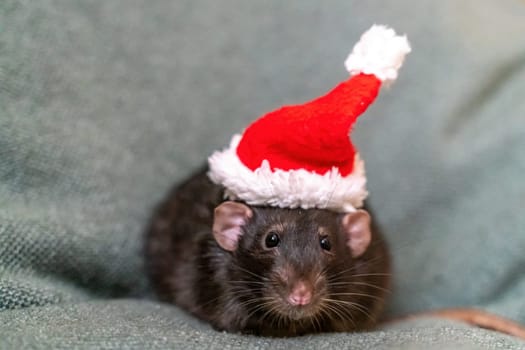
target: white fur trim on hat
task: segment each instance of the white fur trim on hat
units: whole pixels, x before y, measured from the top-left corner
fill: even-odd
[[[345,66],[348,72],[352,75],[363,73],[375,75],[378,79],[384,82],[390,82],[396,79],[404,58],[411,50],[410,46],[406,37],[397,35],[394,30],[382,25],[374,25],[361,36],[360,40],[354,47],[351,53],[345,61]]]
[[[208,175],[212,181],[225,187],[225,196],[229,199],[239,199],[250,205],[264,205],[285,208],[314,208],[327,209],[339,212],[351,212],[362,206],[364,200],[367,196],[364,161],[360,159],[359,154],[355,154],[353,172],[343,178],[336,167],[322,175],[302,169],[285,171],[278,169],[272,171],[268,162],[264,160],[260,167],[254,171],[245,166],[237,156],[236,150],[242,136],[237,134],[232,137],[229,148],[222,151],[216,151],[208,159],[210,169]]]

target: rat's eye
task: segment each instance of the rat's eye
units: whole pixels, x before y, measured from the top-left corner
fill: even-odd
[[[321,248],[327,251],[330,251],[331,249],[331,245],[329,240],[327,236],[322,236],[324,237],[320,237],[320,244]]]
[[[265,239],[265,244],[267,248],[273,248],[279,245],[280,241],[280,237],[279,236],[276,232],[272,231],[270,231],[267,235]]]

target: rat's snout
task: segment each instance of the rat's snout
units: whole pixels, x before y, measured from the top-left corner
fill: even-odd
[[[287,300],[291,305],[298,306],[303,306],[308,304],[311,302],[313,291],[313,287],[303,281],[297,281],[293,286],[291,291],[288,296]]]
[[[281,267],[275,269],[274,273],[275,282],[270,292],[280,305],[279,312],[292,319],[299,319],[313,315],[318,311],[320,301],[325,292],[325,277],[316,267],[308,266],[293,265],[288,262]]]

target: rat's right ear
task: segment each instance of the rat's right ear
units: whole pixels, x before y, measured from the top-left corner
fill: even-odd
[[[242,234],[242,228],[253,215],[252,210],[247,206],[241,203],[230,201],[226,201],[217,206],[214,211],[214,218],[212,231],[215,239],[222,248],[228,251],[232,251],[236,250],[240,238]]]

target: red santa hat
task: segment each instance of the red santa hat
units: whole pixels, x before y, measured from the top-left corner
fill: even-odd
[[[234,135],[228,148],[214,153],[209,157],[209,176],[212,181],[225,187],[225,197],[234,200],[241,200],[250,205],[261,205],[285,208],[321,208],[341,212],[351,212],[362,206],[367,194],[364,164],[348,135],[357,119],[375,99],[382,84],[395,80],[406,54],[410,52],[410,46],[405,36],[399,36],[389,27],[374,25],[361,38],[345,61],[345,65],[351,77],[323,96],[301,105],[284,106],[261,117],[254,122],[240,135]]]

